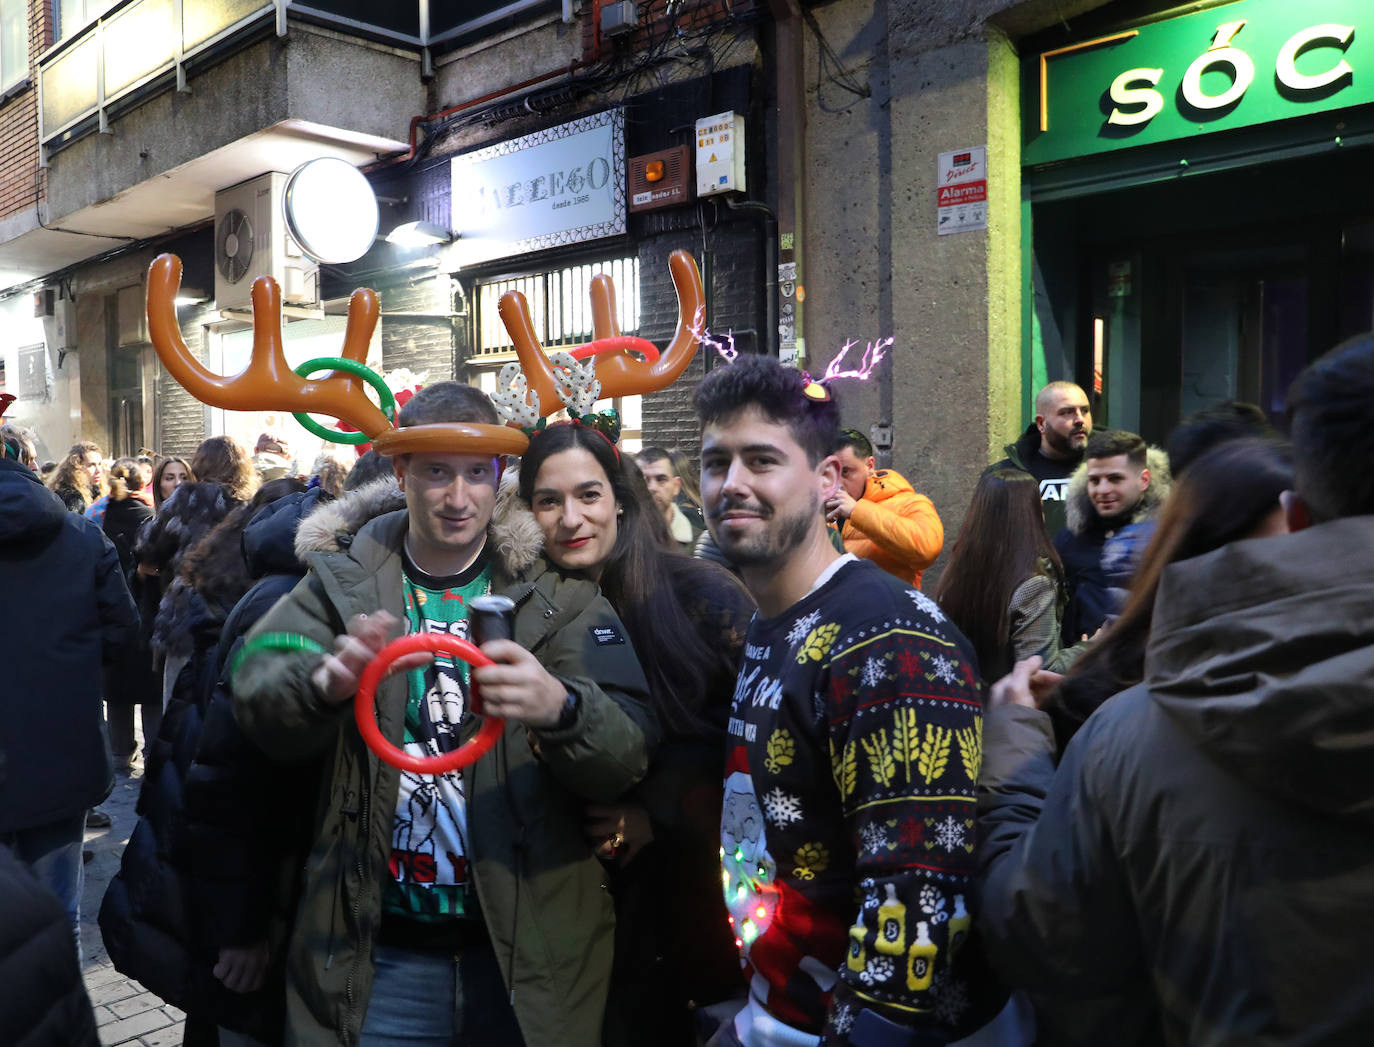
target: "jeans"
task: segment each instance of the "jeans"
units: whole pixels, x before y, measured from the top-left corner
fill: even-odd
[[[523,1041],[490,943],[465,949],[459,954],[410,950],[380,944],[375,947],[375,979],[362,1029],[361,1047],[522,1047]]]
[[[137,749],[137,741],[134,728],[135,704],[106,701],[106,715],[111,749],[116,768],[127,770]],[[157,736],[163,713],[161,699],[151,695],[149,700],[136,704],[140,712],[144,741],[144,756]]]
[[[27,865],[41,882],[59,898],[67,912],[76,946],[79,965],[82,961],[80,934],[80,904],[84,883],[84,866],[82,852],[86,812],[82,812],[54,823],[0,834],[0,841],[10,848],[16,857]]]

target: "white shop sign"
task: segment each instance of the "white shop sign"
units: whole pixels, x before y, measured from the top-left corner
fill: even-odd
[[[452,191],[453,260],[464,265],[621,234],[626,231],[625,170],[623,111],[616,108],[452,158],[451,169]]]

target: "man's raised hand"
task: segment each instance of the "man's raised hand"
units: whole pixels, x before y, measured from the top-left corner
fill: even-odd
[[[326,704],[341,704],[351,699],[357,691],[359,679],[368,663],[399,633],[401,622],[395,615],[380,609],[373,613],[356,615],[347,623],[346,634],[336,637],[334,653],[327,654],[310,678]],[[390,668],[390,672],[417,667],[430,661],[433,656],[427,652],[400,657]]]

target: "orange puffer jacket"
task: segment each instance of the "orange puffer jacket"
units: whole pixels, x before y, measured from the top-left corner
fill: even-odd
[[[894,470],[878,470],[869,476],[863,498],[857,502],[842,532],[846,551],[873,562],[890,573],[920,588],[922,572],[932,564],[941,552],[944,535],[942,523],[930,499],[915,492],[908,481]]]

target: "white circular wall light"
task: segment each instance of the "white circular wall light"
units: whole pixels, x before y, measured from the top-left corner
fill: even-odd
[[[283,209],[288,231],[310,258],[325,264],[341,264],[357,260],[370,249],[376,238],[379,224],[379,212],[376,196],[366,177],[356,168],[342,159],[326,157],[309,161],[297,168],[289,177],[283,197]]]

